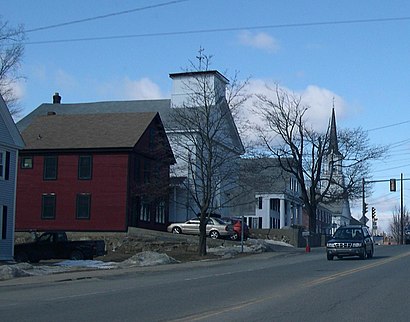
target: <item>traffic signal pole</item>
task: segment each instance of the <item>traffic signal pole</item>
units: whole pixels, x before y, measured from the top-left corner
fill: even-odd
[[[366,224],[368,220],[366,216],[366,214],[368,210],[368,206],[366,202],[365,201],[365,183],[366,183],[364,178],[362,178],[362,217],[360,221],[361,221],[363,225],[367,225]]]
[[[401,172],[401,179],[400,177],[401,183],[400,189],[401,195],[401,206],[400,210],[401,214],[401,224],[400,228],[401,228],[400,232],[400,236],[401,244],[405,244],[404,239],[404,210],[403,193],[404,188],[403,185],[403,175]]]
[[[364,225],[366,224],[366,219],[365,215],[367,212],[367,204],[365,201],[365,183],[369,183],[390,182],[390,191],[392,192],[396,191],[396,179],[379,180],[367,181],[362,177],[362,218],[361,220]],[[400,181],[400,220],[399,243],[404,245],[404,191],[404,187],[403,185],[405,181],[410,179],[404,179],[401,172]]]

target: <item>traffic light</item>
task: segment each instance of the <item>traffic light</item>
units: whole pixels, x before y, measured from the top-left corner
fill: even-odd
[[[391,192],[395,192],[396,190],[396,179],[390,179],[390,190]]]
[[[372,219],[375,220],[376,216],[376,208],[374,207],[372,207]]]

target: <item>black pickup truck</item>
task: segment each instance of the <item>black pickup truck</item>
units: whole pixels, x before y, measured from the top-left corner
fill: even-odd
[[[65,232],[44,232],[32,242],[19,244],[16,244],[14,248],[14,259],[18,262],[25,262],[27,261],[35,263],[41,260],[52,259],[70,259],[75,260],[92,259],[97,256],[105,255],[105,244],[104,240],[69,241]]]

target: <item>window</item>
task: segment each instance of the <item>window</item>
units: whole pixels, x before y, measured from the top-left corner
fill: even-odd
[[[297,192],[299,190],[298,187],[298,183],[296,179],[294,178],[290,178],[290,190],[293,191]]]
[[[140,216],[140,220],[143,221],[150,221],[150,213],[149,204],[144,202],[142,202],[141,207]]]
[[[0,179],[4,179],[5,175],[5,151],[1,151],[0,149]]]
[[[92,156],[79,156],[78,165],[78,179],[83,180],[90,180],[92,176]]]
[[[162,201],[157,205],[155,221],[157,223],[165,223],[165,203],[166,202]]]
[[[278,199],[270,199],[270,210],[278,212],[280,211],[280,200]]]
[[[3,239],[3,240],[7,238],[7,214],[7,206],[3,206],[0,206],[0,229],[1,239]]]
[[[46,180],[53,180],[57,179],[57,156],[45,156],[44,159],[44,164],[43,179]]]
[[[51,193],[52,194],[43,194],[42,197],[42,205],[41,218],[44,219],[55,219],[56,215],[56,198],[55,194]]]
[[[90,219],[90,214],[91,198],[91,194],[87,193],[79,193],[81,194],[77,194],[76,209],[76,218],[79,219]]]
[[[258,209],[262,209],[263,202],[262,204],[263,201],[263,198],[262,197],[258,197]]]
[[[33,167],[33,160],[32,156],[28,156],[24,157],[21,157],[21,168],[24,169],[32,169]]]
[[[0,180],[8,180],[9,178],[9,174],[10,156],[10,152],[0,150]]]

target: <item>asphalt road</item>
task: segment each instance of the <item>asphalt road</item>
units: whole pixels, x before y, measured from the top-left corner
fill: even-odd
[[[409,321],[410,269],[410,246],[377,246],[374,258],[369,260],[350,259],[327,261],[323,250],[313,249],[312,253],[267,253],[229,260],[168,265],[159,267],[141,268],[103,272],[72,273],[38,279],[17,279],[6,283],[0,282],[0,321],[7,321],[238,321]]]

